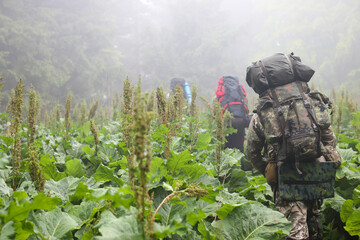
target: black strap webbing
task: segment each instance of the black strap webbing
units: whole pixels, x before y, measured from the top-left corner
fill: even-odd
[[[318,148],[318,152],[320,152],[320,145],[321,135],[319,126],[317,122],[316,117],[313,112],[311,108],[310,100],[306,97],[302,86],[300,81],[296,81],[297,86],[301,95],[303,102],[304,105],[310,117],[310,120],[312,124],[312,127],[314,131],[316,134],[317,141],[316,141],[318,145],[317,148]],[[297,75],[296,71],[295,71],[292,57],[289,55],[285,54],[285,55],[288,60],[292,71],[293,71],[294,77],[295,80],[299,80],[299,78]]]

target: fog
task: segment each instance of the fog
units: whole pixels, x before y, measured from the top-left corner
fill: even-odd
[[[48,101],[63,101],[69,91],[73,92],[77,99],[102,98],[110,99],[117,93],[121,94],[124,79],[128,77],[135,84],[141,76],[143,91],[150,91],[160,86],[168,90],[171,77],[181,77],[197,87],[199,94],[209,99],[213,98],[219,77],[225,75],[237,75],[250,94],[254,93],[245,82],[246,68],[253,62],[278,52],[291,53],[301,57],[303,62],[315,69],[316,73],[311,81],[314,86],[328,92],[332,89],[357,89],[360,85],[359,43],[360,31],[360,2],[356,0],[330,0],[326,1],[304,0],[259,0],[255,1],[231,0],[128,0],[117,1],[83,0],[72,1],[1,0],[0,5],[1,12],[0,35],[0,74],[5,82],[5,92],[14,87],[17,81],[22,78],[27,86],[33,85]]]

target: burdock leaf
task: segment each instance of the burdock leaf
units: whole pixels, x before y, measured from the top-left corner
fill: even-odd
[[[54,195],[58,197],[65,202],[69,201],[69,195],[75,194],[74,193],[78,185],[83,179],[79,178],[75,178],[71,176],[68,177],[64,178],[57,182],[53,180],[52,179],[46,182],[45,186],[46,190],[50,192],[50,194]]]
[[[39,193],[39,194],[35,196],[33,200],[29,202],[25,200],[25,203],[21,204],[18,205],[15,201],[12,201],[7,209],[8,213],[5,217],[5,222],[9,222],[11,220],[21,221],[25,220],[28,216],[30,210],[38,209],[51,210],[55,208],[57,206],[61,204],[61,200],[59,198],[55,197],[49,197],[47,196],[43,193]]]
[[[108,181],[112,181],[118,184],[119,188],[120,187],[125,183],[122,180],[114,176],[113,171],[112,169],[108,168],[108,167],[101,164],[97,169],[95,174],[93,176],[96,181],[103,181],[107,182]]]
[[[347,232],[352,236],[360,236],[360,208],[356,209],[355,209],[349,217],[346,222],[346,226],[344,227]]]
[[[349,217],[350,217],[354,210],[353,207],[353,200],[348,199],[348,200],[345,201],[342,206],[340,213],[340,215],[342,222],[346,223]]]
[[[191,162],[194,158],[187,149],[179,154],[177,154],[173,152],[172,153],[170,158],[166,164],[167,167],[169,171],[173,173],[179,171],[189,163],[190,160]]]
[[[78,225],[77,222],[66,213],[61,211],[59,207],[54,210],[49,212],[44,212],[37,215],[34,220],[35,228],[35,232],[41,233],[45,238],[52,239],[61,239],[71,232],[71,230],[77,229]]]
[[[286,219],[284,215],[279,212],[266,207],[261,204],[256,202],[254,203],[249,202],[233,209],[223,220],[217,221],[212,223],[217,236],[222,239],[227,240],[264,240],[279,239],[289,233],[292,224]]]
[[[198,150],[199,151],[206,149],[211,140],[211,133],[209,132],[205,132],[207,133],[199,134],[196,145],[195,145],[194,149]]]
[[[75,159],[68,160],[65,164],[66,168],[66,171],[65,171],[68,176],[78,177],[79,178],[83,176],[84,174],[83,170],[84,171],[83,167],[81,163],[81,160],[75,158]]]
[[[56,181],[58,181],[66,177],[66,174],[63,172],[59,172],[56,167],[55,164],[55,162],[52,158],[51,160],[49,154],[41,156],[40,160],[40,164],[42,167],[43,172],[44,170],[45,177],[47,180],[52,179]]]
[[[99,229],[100,234],[103,236],[97,237],[97,239],[106,240],[114,240],[119,239],[120,235],[122,240],[143,240],[144,238],[141,228],[141,226],[137,221],[135,216],[131,215],[129,216],[123,216],[119,218],[112,221],[108,221],[107,223],[102,225]]]

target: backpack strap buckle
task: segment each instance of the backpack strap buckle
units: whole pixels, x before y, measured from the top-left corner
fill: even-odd
[[[303,102],[304,102],[304,106],[307,108],[311,108],[311,105],[309,100],[308,99],[304,99]]]
[[[316,133],[318,130],[318,129],[317,125],[313,122],[312,123],[312,127]]]

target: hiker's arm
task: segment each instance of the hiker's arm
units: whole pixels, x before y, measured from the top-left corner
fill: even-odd
[[[325,149],[325,152],[323,149],[323,154],[327,161],[332,161],[337,163],[337,166],[340,166],[342,160],[340,155],[336,150],[337,140],[334,132],[333,131],[333,130],[331,126],[327,129],[321,130],[321,141]]]
[[[263,158],[262,153],[261,153],[264,146],[265,139],[263,133],[263,128],[261,124],[260,120],[257,114],[254,114],[254,115],[251,120],[247,134],[246,149],[247,158],[249,159],[254,167],[264,175],[265,174],[265,170],[267,163],[265,159]]]
[[[330,125],[330,127],[324,130],[321,130],[321,141],[325,147],[330,146],[333,148],[335,148],[337,144],[337,140],[334,132],[333,131],[332,127]]]

